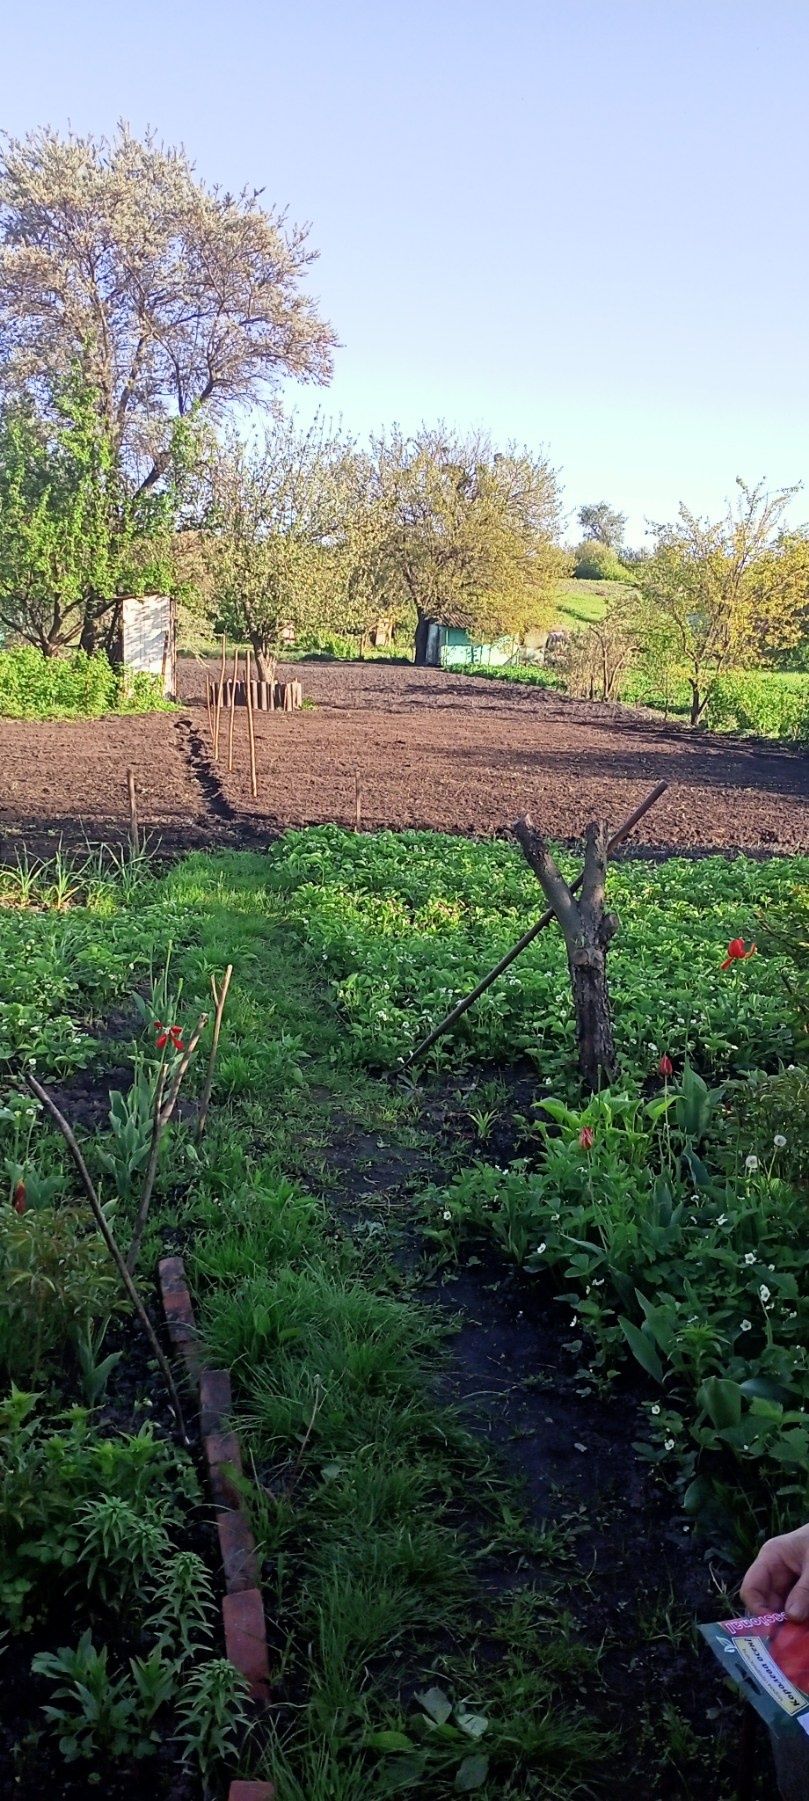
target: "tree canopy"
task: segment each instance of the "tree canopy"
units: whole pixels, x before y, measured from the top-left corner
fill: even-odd
[[[167,149],[150,133],[140,142],[123,123],[112,140],[38,130],[21,139],[7,138],[0,164],[0,382],[6,397],[30,393],[44,411],[77,365],[96,400],[108,441],[132,491],[157,483],[170,463],[172,423],[207,407],[217,419],[230,404],[257,401],[285,375],[321,382],[329,379],[334,335],[301,285],[314,258],[306,228],[290,226],[284,214],[264,205],[257,189],[234,195],[202,183],[183,150]]]
[[[594,540],[617,552],[621,549],[627,516],[611,507],[609,503],[603,500],[596,503],[585,504],[579,509],[578,517],[585,539]]]
[[[797,490],[793,487],[768,494],[762,482],[751,487],[739,478],[736,498],[719,521],[700,519],[682,504],[675,523],[654,527],[654,555],[636,572],[642,598],[642,626],[648,643],[663,657],[667,652],[684,667],[691,690],[691,723],[698,723],[708,703],[713,682],[727,668],[760,661],[767,649],[799,643],[806,602],[803,586],[803,610],[797,601],[807,574],[806,540],[785,540],[781,530],[784,513]]]

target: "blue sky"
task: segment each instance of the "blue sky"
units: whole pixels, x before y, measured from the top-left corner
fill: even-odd
[[[343,342],[327,394],[296,391],[296,404],[307,414],[317,403],[358,433],[394,418],[407,428],[438,418],[546,448],[562,475],[567,508],[604,496],[630,515],[629,539],[640,542],[646,519],[669,519],[683,497],[698,511],[717,512],[738,474],[779,486],[809,478],[809,127],[804,85],[809,61],[808,0],[586,0],[396,0],[145,0],[126,8],[117,0],[41,0],[4,18],[0,121],[15,134],[42,123],[104,133],[121,117],[186,146],[203,177],[232,187],[255,183],[296,219],[310,220],[319,257],[310,282]],[[792,509],[796,521],[809,517],[809,492]]]

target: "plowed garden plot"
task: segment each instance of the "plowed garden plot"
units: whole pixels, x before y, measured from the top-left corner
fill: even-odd
[[[313,706],[299,714],[255,715],[258,798],[250,796],[246,718],[237,714],[234,772],[219,771],[227,805],[245,821],[270,827],[353,820],[358,776],[363,826],[432,828],[482,834],[501,830],[527,809],[543,827],[559,838],[577,838],[585,821],[599,813],[616,822],[633,808],[645,788],[664,778],[672,788],[643,823],[637,838],[651,846],[793,852],[809,846],[809,766],[800,753],[741,740],[688,732],[629,709],[576,702],[547,691],[396,665],[307,664],[294,670]],[[201,710],[202,670],[196,665],[187,671]]]
[[[251,798],[244,709],[236,717],[234,771],[210,763],[203,666],[181,662],[182,715],[46,723],[0,720],[0,833],[5,853],[23,838],[36,851],[52,850],[56,842],[121,841],[127,832],[127,768],[136,770],[142,824],[171,852],[202,845],[257,843],[287,825],[354,821],[357,781],[364,827],[419,827],[483,834],[503,829],[525,809],[555,837],[577,839],[586,820],[601,812],[613,823],[629,812],[648,786],[664,778],[671,787],[636,835],[647,847],[794,853],[809,848],[809,764],[800,752],[727,737],[696,734],[632,710],[571,701],[547,691],[389,664],[304,664],[294,670],[312,706],[297,714],[256,715],[258,797]]]

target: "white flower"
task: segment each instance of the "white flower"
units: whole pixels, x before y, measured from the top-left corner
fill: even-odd
[[[762,1303],[765,1304],[770,1300],[771,1296],[769,1288],[763,1284],[759,1288],[759,1297]]]
[[[718,1218],[716,1222],[717,1226],[721,1227],[727,1224],[727,1217],[725,1214],[721,1214]]]
[[[560,1221],[560,1215],[558,1212],[551,1215],[551,1222],[556,1223]]]
[[[773,1144],[776,1149],[781,1149],[786,1146],[787,1140],[784,1134],[780,1133],[775,1133],[773,1140]]]
[[[536,1251],[535,1255],[542,1255],[546,1250],[546,1244],[544,1241],[538,1245]]]
[[[671,1438],[666,1439],[664,1447],[666,1451],[672,1451],[675,1447],[675,1440]]]
[[[447,1222],[451,1221],[452,1215],[450,1210],[444,1210],[442,1216],[443,1220]]]
[[[743,1319],[740,1323],[740,1332],[749,1332],[752,1328],[751,1322],[747,1319]]]
[[[759,1162],[758,1157],[754,1154],[750,1154],[746,1159],[745,1168],[748,1173],[753,1173],[757,1171],[759,1167]]]
[[[659,1404],[655,1403],[651,1405],[651,1412],[653,1416],[658,1416],[661,1410]]]
[[[749,1267],[755,1263],[756,1259],[755,1254],[751,1252],[744,1255],[744,1264]]]

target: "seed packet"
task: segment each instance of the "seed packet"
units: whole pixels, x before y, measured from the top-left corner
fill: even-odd
[[[779,1734],[803,1731],[809,1738],[809,1624],[789,1621],[782,1611],[701,1626],[700,1630],[730,1679],[737,1685],[768,1725]]]

